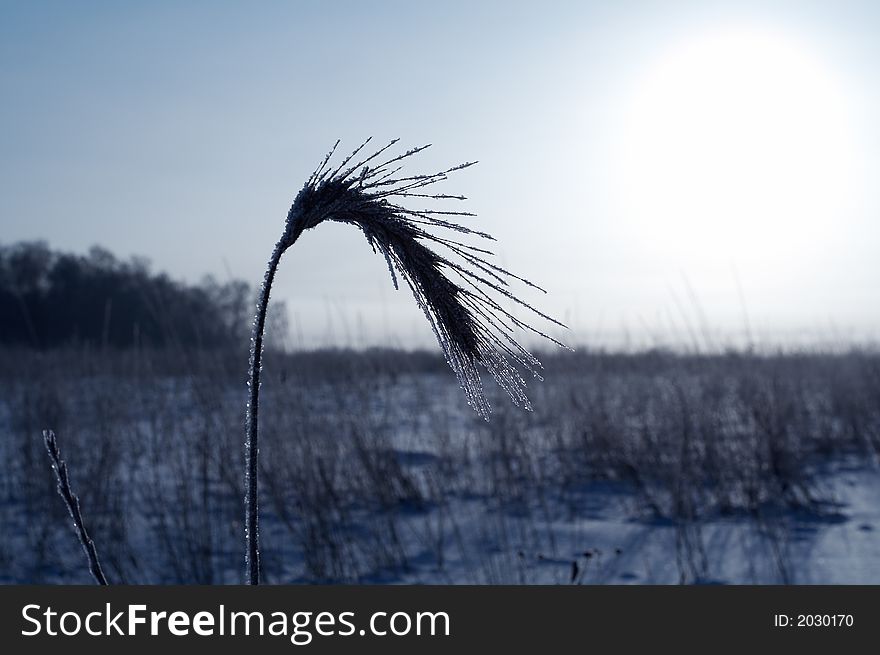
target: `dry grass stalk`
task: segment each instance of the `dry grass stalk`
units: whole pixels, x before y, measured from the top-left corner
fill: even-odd
[[[108,583],[101,566],[94,543],[86,530],[80,508],[79,498],[73,493],[66,464],[61,457],[55,434],[52,430],[43,430],[43,436],[46,447],[57,482],[57,489],[64,502],[73,521],[73,527],[88,560],[90,573],[99,585],[107,585]]]
[[[453,222],[473,214],[462,211],[415,210],[399,204],[407,199],[466,200],[463,196],[426,193],[427,188],[446,179],[452,173],[472,166],[475,162],[466,162],[433,174],[400,175],[404,161],[430,146],[416,147],[394,157],[384,154],[397,143],[397,139],[367,156],[360,155],[372,139],[368,139],[337,165],[330,164],[339,142],[335,144],[299,192],[288,213],[284,230],[271,255],[258,301],[251,346],[246,449],[247,468],[246,483],[246,573],[249,584],[259,583],[257,480],[259,391],[264,329],[270,291],[281,256],[306,231],[330,220],[359,227],[374,251],[384,256],[396,288],[399,276],[404,279],[432,327],[440,345],[471,406],[487,420],[491,409],[482,386],[480,368],[487,370],[515,404],[531,410],[522,369],[540,379],[540,361],[514,339],[516,329],[527,329],[556,344],[563,345],[515,316],[500,303],[510,300],[545,320],[564,328],[559,322],[519,299],[509,288],[511,279],[540,290],[536,285],[490,262],[491,251],[428,230],[451,232],[493,240],[492,236]]]

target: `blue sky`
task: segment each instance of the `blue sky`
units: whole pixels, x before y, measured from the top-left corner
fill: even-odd
[[[258,280],[292,198],[317,161],[338,137],[350,148],[364,138],[435,144],[414,166],[427,170],[474,158],[482,163],[449,182],[447,191],[466,194],[479,226],[496,235],[500,262],[549,288],[549,296],[524,295],[571,324],[570,342],[600,344],[686,339],[688,330],[704,321],[719,340],[738,338],[745,325],[765,335],[877,335],[880,323],[875,281],[880,278],[877,174],[880,170],[880,51],[880,16],[876,3],[762,2],[461,2],[105,3],[1,2],[0,12],[0,240],[47,239],[53,247],[81,251],[97,243],[121,255],[146,255],[156,268],[193,281],[206,273]],[[276,295],[288,303],[298,344],[429,344],[433,336],[406,291],[394,292],[384,265],[349,227],[328,225],[307,235],[283,261]],[[740,126],[726,99],[702,107],[707,89],[733,89],[754,122]],[[717,163],[699,141],[736,133],[767,129],[745,150],[722,138]],[[731,67],[708,68],[713,80],[691,79],[701,58],[717,56]],[[696,137],[668,115],[709,117]],[[690,174],[707,198],[677,184]],[[759,61],[737,68],[754,43]],[[769,70],[764,87],[755,87],[750,79]],[[800,80],[789,94],[787,78]]]

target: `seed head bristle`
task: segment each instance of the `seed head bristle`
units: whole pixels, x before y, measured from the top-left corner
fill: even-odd
[[[279,245],[282,252],[296,241],[302,232],[328,220],[352,224],[361,230],[373,250],[384,257],[396,288],[400,277],[407,283],[430,325],[471,406],[487,420],[491,410],[482,385],[480,366],[486,370],[517,406],[531,409],[521,368],[540,380],[541,363],[514,338],[515,329],[526,329],[564,348],[562,343],[511,314],[492,295],[497,294],[525,308],[542,319],[561,327],[566,326],[517,297],[509,288],[511,279],[542,291],[540,287],[487,260],[491,251],[435,234],[425,228],[439,228],[494,241],[490,235],[453,222],[446,217],[471,217],[475,214],[461,211],[415,210],[391,201],[396,198],[416,198],[465,200],[464,196],[415,192],[447,179],[448,175],[472,166],[477,162],[465,162],[436,173],[404,176],[396,176],[403,166],[392,167],[431,146],[420,146],[374,165],[370,164],[400,140],[396,139],[355,164],[345,167],[372,141],[370,137],[333,169],[327,165],[339,145],[338,141],[298,193],[288,213],[285,232]],[[451,255],[443,256],[429,245],[445,247]]]

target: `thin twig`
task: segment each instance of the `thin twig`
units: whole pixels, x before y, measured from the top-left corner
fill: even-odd
[[[59,451],[55,434],[52,430],[44,430],[42,434],[57,482],[57,489],[65,504],[73,520],[73,526],[82,547],[88,559],[90,573],[99,585],[109,585],[102,569],[95,546],[85,527],[80,508],[79,498],[74,494],[71,488],[67,466]]]

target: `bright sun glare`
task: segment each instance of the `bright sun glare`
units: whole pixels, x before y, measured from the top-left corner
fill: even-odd
[[[753,30],[732,30],[683,42],[649,65],[625,115],[617,172],[624,219],[644,241],[671,254],[692,253],[748,259],[819,247],[826,232],[837,228],[850,192],[854,152],[846,94],[840,81],[821,58],[786,37]]]

